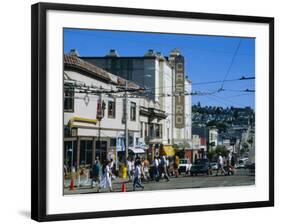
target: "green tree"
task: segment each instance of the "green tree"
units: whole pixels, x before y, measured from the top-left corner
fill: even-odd
[[[240,154],[242,157],[244,153],[249,151],[249,145],[248,144],[244,142],[242,145],[242,148],[240,150]]]
[[[215,150],[216,154],[217,154],[221,153],[223,157],[224,155],[226,157],[227,156],[229,152],[228,151],[224,145],[218,145]]]
[[[212,120],[208,122],[207,125],[208,126],[210,127],[215,126],[217,128],[219,133],[223,133],[226,132],[227,128],[227,125],[223,122]]]
[[[215,150],[210,150],[207,155],[207,157],[211,162],[214,158],[216,153]]]
[[[253,139],[252,138],[248,140],[248,143],[252,145],[253,143]]]
[[[218,123],[214,120],[212,120],[208,122],[207,125],[207,126],[211,127],[212,126],[216,126],[217,124]]]
[[[219,132],[219,133],[223,133],[226,132],[227,128],[227,125],[226,124],[222,122],[218,122],[216,126]]]

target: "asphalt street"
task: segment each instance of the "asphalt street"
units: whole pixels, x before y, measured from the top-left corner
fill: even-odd
[[[177,189],[194,188],[222,187],[225,186],[240,186],[255,185],[255,176],[244,170],[245,171],[239,171],[235,174],[237,175],[229,176],[218,175],[220,176],[212,175],[213,176],[201,175],[190,177],[192,176],[186,176],[182,175],[177,178],[171,177],[169,181],[162,179],[158,182],[152,181],[147,182],[143,182],[144,186],[144,191],[157,190]],[[97,190],[89,185],[87,187],[86,185],[79,188],[75,188],[75,190],[70,190],[66,187],[64,190],[65,195],[76,194],[82,194],[97,193]],[[120,179],[113,181],[113,186],[114,192],[121,192],[122,187],[122,183],[125,182],[126,184],[126,191],[128,192],[133,191],[132,182],[123,181]],[[109,189],[101,189],[100,193],[104,192],[109,192]],[[141,189],[136,189],[137,191],[141,191]]]

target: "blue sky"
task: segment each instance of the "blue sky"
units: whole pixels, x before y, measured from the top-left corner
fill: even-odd
[[[251,77],[255,76],[255,38],[249,38],[230,37],[214,36],[207,36],[179,34],[163,34],[153,33],[95,30],[69,29],[64,29],[64,52],[67,53],[72,49],[77,49],[81,56],[104,56],[108,53],[109,49],[116,49],[120,56],[142,56],[146,53],[148,49],[154,49],[155,52],[161,52],[164,56],[168,56],[170,51],[175,48],[179,48],[182,54],[185,58],[185,63],[186,73],[193,84],[192,91],[211,92],[220,88],[223,80],[229,80],[238,79],[243,76],[247,77]],[[228,107],[232,106],[237,107],[242,107],[249,106],[254,108],[255,102],[255,98],[254,93],[242,92],[247,89],[255,90],[255,80],[245,80],[243,81],[225,81],[223,85],[224,91],[212,95],[202,96],[193,96],[192,101],[194,105],[199,101],[203,107],[204,105]],[[201,83],[211,81],[222,81],[218,83],[208,84]]]

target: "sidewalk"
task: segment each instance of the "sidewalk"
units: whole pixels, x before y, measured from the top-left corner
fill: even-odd
[[[86,177],[80,177],[80,184],[79,188],[85,189],[93,187],[91,186],[92,184],[92,179],[90,178],[87,179]],[[127,183],[129,182],[129,178],[125,178],[125,179],[117,177],[114,179],[112,179],[112,184],[120,184]],[[64,180],[64,188],[69,188],[70,186],[71,179],[68,179]],[[78,178],[74,179],[74,187],[77,187],[78,185],[78,179],[76,179]]]
[[[74,184],[75,190],[76,188],[76,193],[79,193],[79,190],[83,190],[92,189],[92,179],[90,178],[87,179],[85,176],[81,176],[80,179],[80,184],[78,188],[78,179],[74,179]],[[127,184],[132,185],[132,182],[129,182],[129,178],[125,178],[125,179],[117,177],[115,178],[117,179],[112,179],[112,184],[115,189],[121,189],[123,183]],[[244,176],[255,176],[255,170],[243,169],[236,169],[234,175],[234,176],[238,177],[237,176],[243,177]],[[63,182],[65,183],[64,185],[65,193],[70,193],[71,191],[68,192],[68,191],[70,187],[70,179],[67,179]],[[208,179],[208,177],[212,178],[216,176],[216,171],[214,171],[213,175],[207,176],[202,176],[202,178],[204,178]],[[186,181],[191,178],[193,178],[190,176],[179,176],[182,178],[186,180]],[[153,183],[155,182],[153,181],[149,181],[148,183]],[[148,182],[143,182],[144,184],[148,184],[146,183]],[[75,193],[75,192],[71,192],[74,193]]]

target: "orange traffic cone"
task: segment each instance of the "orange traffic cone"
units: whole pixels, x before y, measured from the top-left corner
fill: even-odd
[[[122,189],[121,190],[122,192],[126,192],[126,185],[124,181],[122,184]]]
[[[70,187],[69,189],[71,190],[75,190],[74,186],[74,182],[73,178],[71,178]]]

